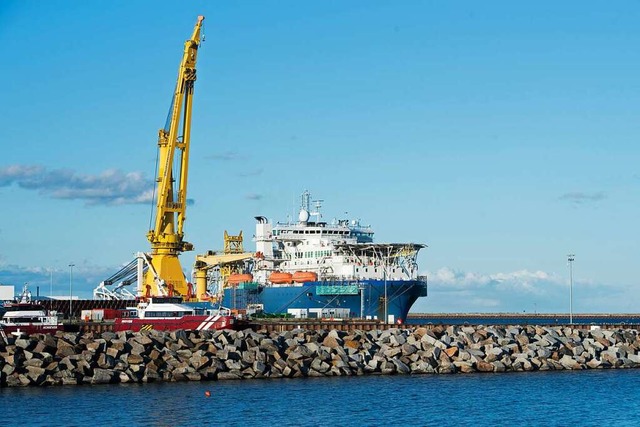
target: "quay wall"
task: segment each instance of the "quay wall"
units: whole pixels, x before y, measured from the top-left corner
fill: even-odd
[[[568,327],[516,326],[438,326],[428,328],[420,327],[362,331],[296,329],[281,331],[232,331],[114,332],[58,333],[54,335],[35,335],[24,338],[0,340],[0,387],[119,383],[165,381],[191,381],[260,378],[343,376],[377,374],[447,374],[460,373],[599,369],[640,367],[640,336],[636,329],[609,329],[587,330]]]

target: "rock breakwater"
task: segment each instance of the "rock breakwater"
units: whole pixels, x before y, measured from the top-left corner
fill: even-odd
[[[392,329],[377,331],[318,331],[298,329],[270,334],[251,331],[203,331],[91,333],[58,333],[54,335],[40,335],[0,342],[0,386],[30,386],[168,381],[189,381],[261,378],[340,376],[375,374],[410,374],[564,370],[640,367],[640,337],[637,330],[583,330],[566,327],[536,327],[436,326],[432,328]]]

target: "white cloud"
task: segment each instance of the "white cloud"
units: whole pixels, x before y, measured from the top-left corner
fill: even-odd
[[[430,283],[452,289],[479,289],[485,287],[492,287],[505,290],[514,289],[532,293],[540,293],[540,288],[551,284],[561,285],[563,281],[562,278],[552,275],[542,271],[534,271],[522,270],[511,272],[500,272],[492,274],[483,274],[471,272],[462,272],[445,267],[440,269],[433,273],[427,272]]]
[[[519,270],[508,272],[498,272],[489,274],[456,270],[448,267],[444,267],[432,272],[426,272],[429,280],[429,296],[418,300],[411,312],[524,312],[542,312],[565,313],[569,311],[569,279],[564,275],[537,270]],[[573,282],[573,294],[574,312],[637,312],[634,302],[636,290],[612,284],[605,284],[589,280],[580,279]]]
[[[4,264],[0,263],[0,284],[7,285],[14,285],[16,292],[20,292],[24,284],[28,283],[30,291],[35,295],[39,288],[39,295],[49,295],[51,284],[53,278],[53,295],[69,295],[69,270],[65,268],[33,267]],[[120,266],[103,267],[95,265],[86,260],[76,262],[73,272],[73,294],[82,298],[91,298],[93,289],[103,280],[119,270]]]
[[[150,202],[153,197],[154,181],[146,178],[141,172],[130,172],[126,173],[116,169],[106,170],[96,175],[81,174],[69,169],[47,170],[44,166],[36,165],[12,165],[0,169],[0,187],[14,184],[26,190],[34,190],[41,194],[57,199],[83,200],[90,205],[102,204],[106,205],[145,204]]]

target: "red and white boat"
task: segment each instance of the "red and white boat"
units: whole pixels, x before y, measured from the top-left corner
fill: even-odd
[[[32,301],[30,292],[25,285],[19,301],[4,304],[5,313],[0,320],[0,328],[6,334],[11,334],[17,336],[41,333],[46,333],[53,334],[57,331],[63,331],[63,325],[55,312],[47,312],[42,305]]]
[[[114,322],[114,332],[130,330],[136,332],[144,330],[158,330],[162,331],[185,330],[206,330],[233,329],[236,320],[229,310],[224,309],[196,314],[196,308],[183,304],[182,297],[152,297],[147,301],[142,301],[134,308],[122,310]]]

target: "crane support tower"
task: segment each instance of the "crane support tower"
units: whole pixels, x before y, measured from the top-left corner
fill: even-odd
[[[204,16],[199,16],[190,39],[185,42],[183,56],[179,67],[177,80],[167,123],[158,133],[158,145],[159,149],[156,185],[157,201],[153,228],[146,234],[151,246],[150,264],[145,275],[140,291],[145,294],[156,295],[178,295],[189,296],[192,292],[181,267],[178,256],[181,252],[193,250],[193,245],[183,240],[184,234],[183,228],[186,216],[188,164],[190,142],[193,94],[196,77],[196,62]]]
[[[220,302],[222,297],[227,278],[233,273],[240,269],[244,262],[255,258],[255,254],[250,252],[244,252],[242,231],[237,235],[229,235],[225,229],[224,234],[224,249],[222,254],[211,251],[205,254],[197,255],[194,267],[194,275],[196,283],[196,290],[197,298],[201,301],[209,300],[213,298]],[[208,273],[215,268],[219,268],[222,287],[218,287],[217,291],[217,295],[211,295],[207,288],[209,278]]]

